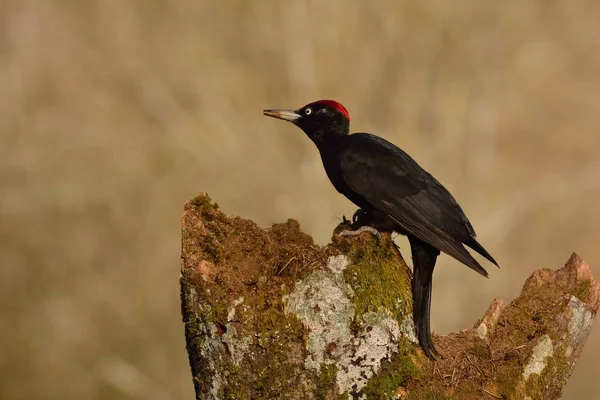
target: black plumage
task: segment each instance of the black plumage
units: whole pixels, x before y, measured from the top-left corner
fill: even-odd
[[[463,245],[468,246],[496,265],[496,260],[477,242],[475,232],[470,222],[452,195],[435,178],[416,163],[410,156],[393,144],[380,137],[366,133],[349,134],[349,114],[341,104],[331,100],[320,100],[296,110],[264,110],[265,115],[290,121],[299,126],[316,145],[320,153],[326,173],[337,191],[343,194],[361,209],[359,223],[371,226],[381,231],[396,231],[409,237],[413,259],[413,316],[419,342],[425,353],[430,359],[439,354],[432,343],[429,322],[433,269],[440,251],[446,253],[487,278],[487,272],[472,256]]]

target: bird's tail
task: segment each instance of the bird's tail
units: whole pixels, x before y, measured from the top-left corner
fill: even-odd
[[[435,248],[427,243],[415,238],[410,238],[411,249],[413,260],[413,278],[412,283],[413,305],[413,320],[415,325],[418,340],[426,356],[431,359],[435,359],[435,356],[442,357],[433,344],[430,329],[430,313],[432,286],[432,274],[439,251]]]
[[[475,238],[471,238],[470,242],[465,242],[466,245],[472,249],[491,262],[498,267],[499,267],[498,263],[495,260],[486,250]]]

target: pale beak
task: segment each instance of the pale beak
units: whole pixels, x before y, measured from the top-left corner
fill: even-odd
[[[284,120],[291,122],[295,122],[297,120],[302,116],[294,110],[288,109],[269,109],[262,111],[264,115]]]

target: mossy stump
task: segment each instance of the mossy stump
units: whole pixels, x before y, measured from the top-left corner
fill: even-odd
[[[434,342],[445,358],[435,362],[427,360],[417,345],[411,315],[410,270],[388,234],[379,244],[368,232],[359,237],[339,239],[336,234],[344,225],[337,226],[329,246],[315,246],[311,237],[301,232],[298,223],[292,219],[264,230],[251,221],[225,215],[205,193],[185,204],[182,225],[181,299],[186,341],[197,399],[344,399],[357,398],[380,399],[558,399],[588,336],[600,301],[600,286],[591,275],[590,267],[574,254],[562,270],[538,270],[527,281],[520,296],[509,304],[496,300],[474,328],[445,336],[434,336]]]

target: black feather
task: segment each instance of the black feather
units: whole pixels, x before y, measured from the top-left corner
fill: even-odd
[[[415,324],[418,340],[426,356],[432,359],[436,356],[441,357],[434,345],[431,337],[430,324],[430,312],[432,285],[432,276],[439,250],[428,244],[420,240],[410,236],[409,238],[413,260],[413,278],[412,282],[413,300],[413,320]]]

